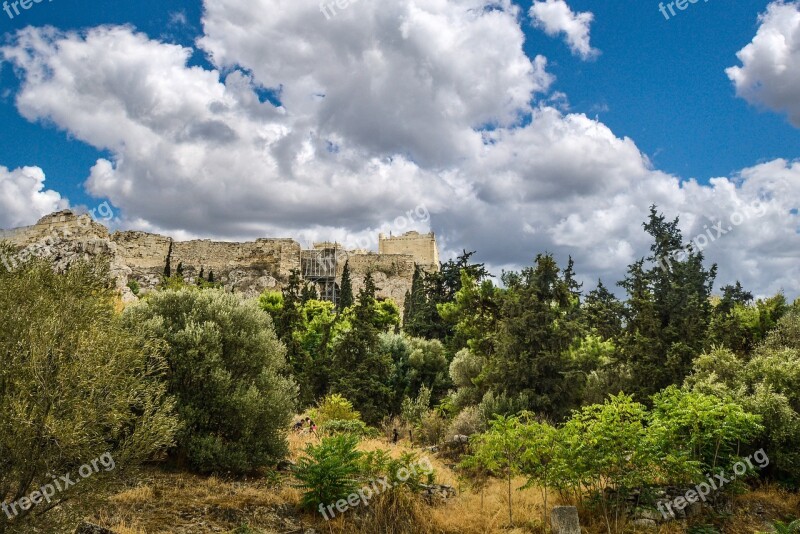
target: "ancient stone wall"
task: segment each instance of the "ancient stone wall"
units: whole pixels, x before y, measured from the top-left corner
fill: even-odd
[[[379,234],[379,254],[404,254],[411,255],[420,266],[431,268],[438,270],[439,266],[439,256],[437,243],[433,232],[426,234],[420,234],[415,231],[411,231],[399,236],[387,236],[384,234]]]
[[[281,289],[287,282],[292,270],[301,268],[301,244],[291,239],[259,239],[253,242],[240,243],[203,240],[180,242],[165,236],[137,231],[121,231],[110,235],[106,227],[94,221],[87,215],[78,216],[67,210],[44,217],[35,225],[0,233],[0,240],[9,242],[24,254],[51,257],[63,268],[73,261],[101,256],[108,259],[120,290],[127,301],[134,298],[127,286],[130,281],[136,281],[143,292],[154,289],[161,280],[168,258],[173,274],[181,263],[186,281],[193,282],[203,268],[206,279],[212,270],[216,280],[227,289],[254,297],[267,288]],[[359,292],[367,273],[372,273],[380,298],[391,298],[402,308],[406,292],[411,288],[415,262],[438,269],[438,252],[433,234],[422,236],[415,234],[381,240],[383,253],[346,252],[336,245],[338,261],[336,283],[340,284],[345,261],[349,260],[354,292]],[[324,248],[330,244],[318,244],[317,248]],[[427,263],[436,259],[436,264]]]
[[[301,246],[291,239],[260,239],[254,242],[241,243],[201,240],[173,243],[170,259],[173,271],[182,263],[186,279],[193,280],[203,268],[206,278],[213,270],[216,281],[221,282],[229,289],[255,296],[261,293],[264,289],[280,287],[287,282],[292,269],[299,268]]]
[[[349,254],[345,257],[349,262],[354,295],[363,287],[364,276],[371,272],[377,289],[376,296],[380,298],[390,298],[396,302],[402,311],[406,292],[410,291],[413,278],[415,263],[413,256],[405,254]],[[344,262],[340,261],[338,265],[338,274],[337,281],[341,283],[341,278]]]

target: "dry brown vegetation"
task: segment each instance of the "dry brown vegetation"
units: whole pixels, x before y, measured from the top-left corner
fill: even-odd
[[[24,532],[70,533],[81,518],[113,529],[120,534],[205,533],[301,533],[313,528],[317,533],[342,534],[433,534],[544,533],[542,493],[535,489],[514,492],[514,527],[507,525],[506,491],[503,480],[490,482],[483,492],[473,492],[459,480],[455,473],[441,459],[429,457],[436,470],[437,482],[457,487],[458,497],[437,506],[429,506],[416,496],[401,492],[380,495],[366,508],[346,513],[331,521],[297,511],[300,495],[286,475],[270,475],[248,479],[226,480],[216,477],[205,477],[153,468],[142,471],[109,496],[87,496],[57,510],[44,522]],[[763,487],[735,498],[732,515],[725,520],[704,519],[697,524],[713,524],[725,534],[748,534],[767,530],[770,522],[800,516],[800,495],[783,492],[773,487]],[[582,509],[582,524],[586,534],[600,534],[606,532],[603,520]],[[409,448],[403,443],[394,448],[383,440],[368,440],[362,443],[363,450],[387,449],[396,457]],[[315,436],[292,435],[290,439],[291,456],[296,458],[308,442],[316,440]],[[688,531],[685,524],[674,523],[662,527],[658,532],[668,534]],[[637,532],[629,524],[620,532]],[[525,480],[517,479],[514,486],[521,487]]]

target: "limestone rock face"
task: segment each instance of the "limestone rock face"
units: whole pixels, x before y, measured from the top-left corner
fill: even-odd
[[[110,234],[107,228],[87,215],[76,215],[67,209],[44,217],[32,226],[0,232],[0,241],[5,241],[16,249],[16,255],[0,257],[1,261],[11,268],[24,257],[37,256],[51,259],[57,269],[63,270],[76,260],[98,258],[108,260],[123,301],[130,302],[137,298],[128,286],[134,280],[143,294],[154,289],[161,280],[168,260],[174,274],[180,264],[186,280],[192,284],[203,270],[206,279],[213,270],[215,282],[221,282],[226,289],[255,297],[266,289],[279,290],[287,283],[292,270],[302,268],[302,246],[294,240],[265,238],[243,243],[197,240],[181,242],[165,236],[137,231],[121,231]],[[362,251],[337,251],[336,282],[340,283],[345,261],[349,261],[354,292],[358,292],[367,273],[372,273],[380,298],[391,298],[402,308],[406,292],[410,290],[415,264],[423,265],[427,269],[437,269],[438,265],[430,265],[431,251],[436,248],[431,234],[426,237],[426,248],[416,257],[413,249],[408,253],[373,253]]]

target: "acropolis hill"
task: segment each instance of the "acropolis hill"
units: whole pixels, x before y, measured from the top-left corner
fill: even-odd
[[[124,300],[136,299],[128,286],[134,280],[144,293],[153,289],[161,280],[168,260],[173,271],[182,263],[185,280],[192,283],[202,268],[207,276],[213,270],[215,281],[221,282],[226,289],[254,296],[269,288],[280,289],[288,282],[291,271],[298,270],[304,279],[317,285],[323,298],[335,299],[345,262],[349,262],[354,291],[360,289],[365,275],[371,272],[377,285],[379,298],[391,298],[402,308],[406,292],[411,288],[415,264],[429,271],[439,270],[439,258],[435,235],[410,232],[398,237],[379,235],[379,253],[357,250],[346,251],[337,243],[317,243],[312,250],[305,250],[293,239],[262,238],[252,242],[219,242],[208,240],[177,241],[167,236],[135,231],[119,231],[113,233],[87,215],[78,215],[66,210],[43,217],[35,225],[0,232],[0,241],[6,241],[17,249],[19,257],[32,255],[48,257],[61,269],[77,259],[99,257],[107,259]],[[0,258],[7,265],[13,258]]]

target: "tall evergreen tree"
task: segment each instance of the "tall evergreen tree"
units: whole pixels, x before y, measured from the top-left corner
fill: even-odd
[[[490,357],[489,374],[492,389],[512,399],[519,399],[537,413],[557,417],[565,415],[575,406],[578,388],[570,383],[568,349],[581,331],[575,309],[579,304],[574,295],[568,272],[562,273],[552,255],[538,255],[534,265],[519,272],[504,273],[503,281],[507,288],[502,304],[501,319],[498,327],[496,353]]]
[[[349,260],[345,262],[342,274],[341,284],[337,304],[337,311],[341,312],[343,310],[353,305],[354,301],[353,291],[349,265]]]
[[[483,264],[471,263],[471,257],[476,253],[464,251],[461,255],[442,264],[439,271],[429,273],[417,268],[412,282],[411,299],[406,304],[404,311],[404,316],[408,323],[404,325],[405,332],[415,337],[420,337],[428,339],[438,339],[446,343],[454,333],[451,325],[442,320],[438,310],[439,306],[453,302],[458,292],[461,288],[461,273],[465,272],[474,280],[479,283],[490,275]]]
[[[703,265],[704,254],[694,251],[691,245],[684,246],[677,219],[669,221],[651,205],[649,220],[643,224],[645,230],[653,239],[650,256],[629,266],[628,275],[620,284],[629,293],[626,308],[626,325],[622,340],[622,354],[632,378],[629,391],[640,395],[642,401],[654,393],[672,384],[681,384],[691,369],[692,360],[702,352],[710,318],[711,307],[710,296],[716,274],[716,264],[707,271]]]
[[[405,332],[413,336],[421,330],[421,311],[425,303],[426,297],[423,282],[424,271],[417,265],[415,265],[411,288],[406,294],[403,313],[403,327]]]
[[[593,330],[605,340],[617,340],[621,335],[623,326],[624,306],[615,295],[610,292],[600,280],[597,287],[588,294],[582,307],[585,323],[588,330]]]
[[[163,274],[165,278],[170,278],[172,274],[171,265],[172,243],[170,243],[164,269]]]
[[[729,285],[725,286],[721,289],[723,294],[720,303],[716,306],[715,311],[716,313],[725,314],[730,313],[736,305],[747,305],[753,302],[753,297],[752,293],[745,291],[740,282],[737,280],[734,286]]]
[[[300,387],[299,399],[302,405],[306,405],[313,400],[308,374],[312,365],[312,359],[303,346],[297,333],[305,331],[305,319],[303,311],[303,296],[306,286],[300,275],[300,270],[294,269],[290,273],[288,284],[283,289],[283,305],[276,323],[276,333],[287,349],[287,359],[290,365],[294,376]]]
[[[367,274],[364,281],[364,286],[359,293],[352,320],[352,327],[342,335],[333,350],[332,380],[331,385],[332,391],[341,394],[353,403],[368,424],[377,424],[388,412],[392,397],[392,391],[390,385],[392,377],[392,365],[391,358],[379,350],[379,331],[375,324],[375,295],[376,289],[371,274]]]
[[[301,302],[305,303],[311,300],[319,300],[320,295],[316,284],[312,283],[304,284],[301,294]]]

